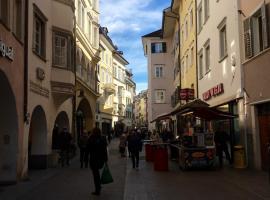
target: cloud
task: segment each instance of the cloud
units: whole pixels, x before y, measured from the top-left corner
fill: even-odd
[[[138,82],[140,83],[136,83],[136,94],[139,94],[140,91],[147,89],[148,85],[148,83],[146,82]]]

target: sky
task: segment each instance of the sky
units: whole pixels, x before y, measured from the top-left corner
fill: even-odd
[[[136,83],[136,91],[137,95],[141,90],[147,89],[147,60],[144,55],[141,37],[142,36],[157,30],[161,28],[162,24],[162,13],[164,9],[170,6],[171,0],[100,0],[100,23],[102,27],[108,27],[109,35],[113,42],[118,48],[118,50],[123,51],[125,59],[127,59],[130,63],[127,67],[128,69],[132,69],[133,75],[133,79]]]

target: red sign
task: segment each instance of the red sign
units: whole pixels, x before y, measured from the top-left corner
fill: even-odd
[[[194,98],[194,89],[186,88],[185,89],[181,89],[180,92],[180,99],[183,100],[193,100]]]
[[[208,100],[209,100],[213,97],[217,96],[224,93],[223,83],[220,83],[220,84],[210,89],[204,93],[203,94],[203,100],[207,101]]]

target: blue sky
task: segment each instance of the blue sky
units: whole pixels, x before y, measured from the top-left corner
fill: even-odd
[[[127,67],[132,69],[134,76],[134,80],[137,86],[137,93],[142,90],[147,88],[147,63],[143,53],[143,49],[141,40],[141,36],[157,30],[161,28],[162,18],[162,10],[170,6],[171,0],[100,0],[100,18],[101,26],[107,27],[109,31],[109,35],[113,41],[115,45],[117,45],[119,50],[124,51],[124,56],[130,63]]]

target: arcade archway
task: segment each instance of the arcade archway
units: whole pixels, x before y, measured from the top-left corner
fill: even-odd
[[[28,154],[28,163],[29,169],[46,169],[47,167],[47,124],[45,112],[41,106],[37,106],[34,110],[32,114],[29,133]]]
[[[18,117],[16,107],[16,103],[14,94],[7,78],[4,73],[0,70],[0,111],[1,109],[0,116],[0,173],[0,182],[5,183],[11,182],[15,182],[16,180],[17,157],[18,147]]]
[[[77,137],[79,137],[82,133],[85,128],[88,132],[89,131],[93,129],[93,117],[91,107],[88,101],[84,98],[85,99],[82,99],[77,109],[76,120],[77,133]]]

